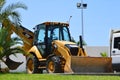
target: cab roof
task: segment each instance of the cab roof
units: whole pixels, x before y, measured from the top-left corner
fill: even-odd
[[[64,26],[68,27],[70,25],[68,23],[58,22],[45,22],[40,24],[39,24],[34,27],[33,29],[36,30],[39,28],[39,25],[44,25],[48,27],[51,26],[62,26],[60,27]]]
[[[69,26],[69,24],[68,23],[58,22],[43,22],[45,23],[41,23],[47,26],[60,26],[58,25],[63,26]]]

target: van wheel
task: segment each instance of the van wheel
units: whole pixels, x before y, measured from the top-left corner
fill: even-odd
[[[31,74],[38,73],[42,73],[44,71],[42,69],[38,69],[39,65],[39,61],[38,60],[34,55],[30,55],[27,59],[26,69],[27,73]]]
[[[64,68],[62,66],[61,62],[62,62],[60,58],[61,57],[55,56],[52,57],[47,60],[47,62],[46,66],[47,64],[46,68],[48,73],[63,73],[64,72]]]

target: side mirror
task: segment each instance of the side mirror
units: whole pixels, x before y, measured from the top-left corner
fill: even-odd
[[[118,42],[118,48],[120,51],[120,42]]]

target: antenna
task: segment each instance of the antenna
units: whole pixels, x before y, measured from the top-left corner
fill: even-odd
[[[70,24],[70,19],[71,21],[72,16],[70,16],[68,22],[67,20],[68,24]]]

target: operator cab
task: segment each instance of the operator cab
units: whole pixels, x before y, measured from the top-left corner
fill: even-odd
[[[66,23],[52,22],[46,22],[41,24],[40,24],[35,27],[35,34],[34,45],[36,45],[40,52],[43,57],[45,58],[50,54],[51,54],[52,49],[51,45],[52,47],[52,41],[54,40],[67,41],[71,41],[71,38],[68,27],[70,25]]]

